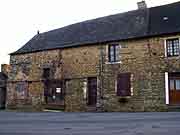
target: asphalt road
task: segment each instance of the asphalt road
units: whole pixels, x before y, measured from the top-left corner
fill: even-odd
[[[176,112],[152,113],[46,113],[28,113],[6,112],[0,112],[0,135],[180,135],[180,113]]]

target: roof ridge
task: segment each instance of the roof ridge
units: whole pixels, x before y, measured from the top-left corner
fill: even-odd
[[[51,30],[43,32],[40,34],[45,34],[50,32],[54,32],[54,31],[68,27],[75,25],[84,23],[94,21],[101,19],[110,17],[118,15],[124,15],[125,14],[135,12],[140,10],[138,9],[134,9],[136,10],[132,10],[119,13],[106,15],[106,16],[99,17],[91,19],[86,19],[88,20],[81,21],[74,23],[66,25],[62,27],[61,27]],[[142,10],[146,10],[149,8],[145,9],[140,9]]]
[[[41,40],[41,38],[34,38],[35,36],[29,41],[21,48],[17,51],[10,55],[16,54],[29,53],[31,52],[47,50],[61,48],[84,45],[90,44],[101,43],[112,41],[117,41],[130,39],[141,38],[163,34],[167,34],[175,32],[180,32],[180,21],[175,14],[180,11],[180,5],[179,7],[180,2],[177,2],[169,4],[149,8],[143,9],[138,9],[106,16],[88,20],[72,24],[59,28],[45,32],[44,32],[37,36],[38,37],[42,36],[45,40]],[[165,13],[170,19],[167,21],[162,19]]]
[[[45,34],[51,32],[64,28],[74,25],[82,23],[84,23],[97,20],[103,18],[110,17],[123,14],[134,12],[141,10],[148,10],[149,9],[162,7],[175,4],[180,3],[180,1],[176,2],[175,2],[167,4],[160,5],[158,6],[150,7],[143,9],[133,9],[135,10],[126,11],[119,13],[112,14],[106,15],[102,17],[100,17],[89,19],[82,21],[81,21],[74,23],[63,26],[58,28],[43,32],[40,34]]]

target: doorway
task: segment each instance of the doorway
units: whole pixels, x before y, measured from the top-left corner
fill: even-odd
[[[60,80],[46,80],[44,83],[44,95],[45,105],[46,107],[44,108],[55,109],[63,109],[64,107],[64,97],[63,82]]]
[[[91,77],[89,78],[88,79],[88,98],[87,105],[90,106],[96,106],[97,100],[97,78],[95,77]]]
[[[170,104],[175,105],[180,105],[180,73],[169,73],[169,100]]]

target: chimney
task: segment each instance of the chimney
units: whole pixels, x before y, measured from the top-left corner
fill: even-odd
[[[38,31],[37,29],[37,35],[41,34],[40,33],[39,29]]]
[[[138,9],[146,9],[147,7],[147,5],[145,1],[142,1],[137,3]]]

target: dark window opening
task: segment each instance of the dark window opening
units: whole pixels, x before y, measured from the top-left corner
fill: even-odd
[[[43,71],[43,78],[46,79],[50,78],[50,68],[44,68]]]
[[[131,96],[131,89],[130,91],[131,86],[130,82],[131,74],[129,73],[122,73],[118,75],[117,80],[117,96]]]
[[[108,56],[109,62],[118,62],[119,60],[119,56],[120,58],[119,53],[120,49],[119,51],[120,45],[118,44],[112,44],[108,46]]]
[[[167,50],[167,56],[169,57],[174,56],[178,56],[179,54],[179,39],[177,38],[173,39],[170,39],[166,40]]]
[[[65,94],[64,91],[63,86],[63,82],[59,80],[47,80],[45,81],[44,82],[44,87],[45,85],[44,93],[45,103],[48,104],[56,104],[63,105],[64,95]]]

